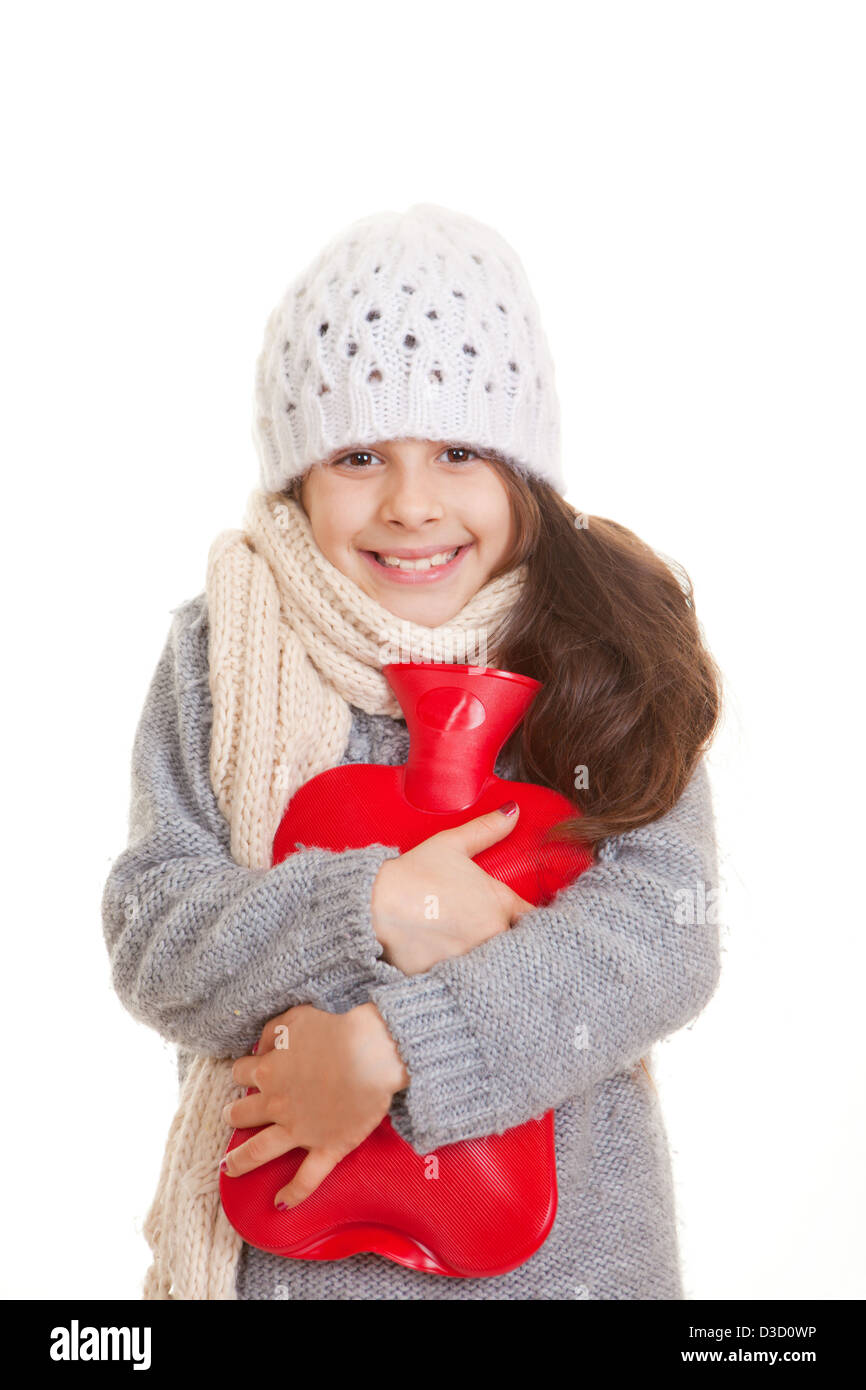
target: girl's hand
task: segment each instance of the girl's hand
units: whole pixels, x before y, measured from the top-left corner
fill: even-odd
[[[383,959],[409,975],[424,972],[439,961],[466,953],[493,936],[507,929],[523,914],[534,907],[471,861],[473,856],[502,839],[515,825],[520,814],[518,809],[511,816],[496,810],[477,817],[460,826],[438,832],[397,858],[384,861],[375,878],[371,899],[373,929],[384,948]]]
[[[409,1084],[409,1074],[375,1004],[367,1003],[342,1014],[332,1014],[308,1004],[298,1005],[267,1022],[256,1054],[236,1060],[231,1071],[237,1083],[258,1088],[259,1094],[246,1096],[226,1106],[222,1116],[235,1128],[267,1126],[225,1156],[225,1170],[230,1177],[245,1173],[299,1146],[309,1150],[291,1182],[276,1194],[275,1205],[294,1206],[310,1195],[343,1157],[360,1144],[387,1114],[394,1094]]]

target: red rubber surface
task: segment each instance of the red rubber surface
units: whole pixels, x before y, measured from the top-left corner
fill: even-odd
[[[557,1201],[553,1111],[508,1131],[446,1146],[429,1155],[420,1155],[395,1132],[388,1115],[362,1144],[342,1160],[307,1200],[285,1212],[275,1210],[274,1195],[292,1179],[307,1151],[299,1148],[238,1178],[220,1173],[220,1195],[227,1218],[249,1244],[288,1258],[333,1259],[371,1250],[405,1266],[454,1277],[483,1277],[504,1273],[524,1262],[543,1243],[553,1222]],[[475,857],[475,862],[534,905],[543,905],[593,863],[591,852],[579,843],[545,843],[545,832],[579,809],[559,794],[532,784],[500,780],[492,772],[500,748],[520,722],[541,685],[530,678],[488,668],[412,662],[382,668],[406,715],[411,749],[405,767],[360,764],[339,766],[310,779],[292,798],[274,841],[274,864],[296,851],[296,846],[347,849],[378,843],[397,845],[403,853],[439,830],[463,823],[513,798],[521,806],[518,824],[506,838]],[[256,1130],[234,1130],[226,1152],[246,1141]]]

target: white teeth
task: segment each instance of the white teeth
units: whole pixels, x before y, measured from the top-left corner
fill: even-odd
[[[460,547],[448,552],[444,552],[414,560],[410,559],[404,559],[375,552],[377,561],[387,567],[398,567],[404,570],[424,570],[445,564],[455,557]]]

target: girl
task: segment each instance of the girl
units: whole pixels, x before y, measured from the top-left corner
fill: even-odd
[[[710,794],[704,757],[719,717],[719,672],[703,644],[688,580],[620,524],[580,513],[563,498],[555,374],[533,296],[516,253],[494,230],[446,208],[426,204],[362,219],[327,245],[271,313],[257,369],[255,432],[262,470],[241,530],[222,533],[209,551],[205,592],[177,608],[134,741],[129,843],[105,883],[103,919],[114,985],[127,1010],[177,1044],[180,1099],[145,1231],[154,1254],[145,1299],[683,1299],[665,1125],[643,1055],[702,1011],[719,981],[718,929],[688,905],[713,900],[717,865]],[[536,677],[544,686],[497,761],[497,774],[555,788],[580,806],[572,831],[594,847],[595,865],[542,909],[533,907],[476,866],[473,857],[512,830],[508,806],[400,852],[384,843],[340,852],[304,847],[272,868],[272,837],[296,788],[337,764],[405,761],[408,729],[382,672],[397,639],[427,660],[441,636],[471,645],[484,641],[483,663]],[[327,1262],[279,1258],[245,1244],[229,1224],[218,1200],[218,1166],[234,1126],[264,1126],[225,1160],[229,1179],[299,1146],[308,1154],[277,1202],[303,1201],[385,1115],[418,1153],[512,1128],[554,1109],[559,1207],[550,1234],[529,1260],[503,1276],[461,1279],[405,1268],[373,1252]],[[439,897],[439,918],[424,915],[431,892]],[[288,1027],[291,1047],[275,1047],[279,1027]]]

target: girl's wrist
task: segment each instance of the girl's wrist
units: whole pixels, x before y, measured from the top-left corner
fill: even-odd
[[[351,1017],[357,1030],[357,1047],[377,1077],[381,1076],[393,1095],[406,1088],[410,1081],[409,1073],[380,1012],[374,1003],[368,1002],[348,1011],[347,1017]]]
[[[387,909],[385,902],[386,894],[386,878],[393,860],[386,860],[380,867],[373,882],[370,905],[371,919],[373,933],[383,948],[383,958],[387,964],[392,962],[395,942],[395,926],[393,916]]]

